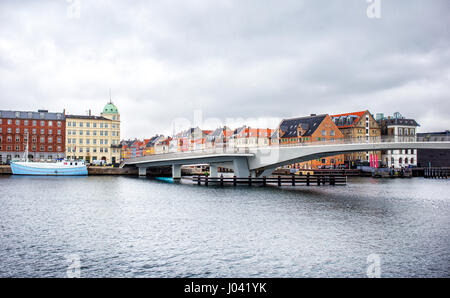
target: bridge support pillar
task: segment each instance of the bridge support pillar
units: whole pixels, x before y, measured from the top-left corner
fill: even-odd
[[[218,168],[216,164],[210,164],[210,171],[209,176],[212,177],[218,177]]]
[[[172,167],[172,178],[175,180],[180,180],[181,178],[181,165],[173,164]]]
[[[238,158],[235,158],[233,161],[234,175],[239,178],[248,178],[249,175],[250,177],[250,170],[249,172],[248,162],[246,157],[242,157]]]
[[[260,177],[269,177],[271,174],[272,176],[272,174],[275,169],[276,168],[267,168],[263,170],[259,176]]]
[[[146,176],[147,168],[145,167],[138,167],[138,175],[141,176]]]

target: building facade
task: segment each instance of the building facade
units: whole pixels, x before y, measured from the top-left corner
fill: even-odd
[[[342,133],[344,136],[344,140],[361,142],[366,141],[374,141],[381,137],[381,130],[379,125],[370,112],[366,110],[367,111],[363,111],[332,115],[331,116],[333,121]],[[381,151],[367,151],[363,152],[357,152],[344,154],[344,160],[351,166],[358,162],[364,161],[369,162],[375,155],[377,160],[381,160]]]
[[[110,102],[104,108],[101,116],[85,115],[66,115],[66,157],[73,159],[82,159],[89,163],[98,160],[104,160],[107,164],[120,162],[121,149],[120,140],[120,115],[116,106]]]
[[[316,142],[331,142],[337,140],[342,140],[344,136],[329,115],[324,114],[320,115],[311,114],[311,116],[288,119],[283,119],[275,132],[272,136],[272,142],[280,144],[281,146],[285,145]],[[302,163],[298,163],[290,166],[291,168],[304,169],[312,169],[328,167],[336,167],[344,164],[344,154],[321,158]]]
[[[382,114],[377,114],[377,121],[380,125],[382,137],[398,142],[412,142],[416,140],[417,129],[420,125],[413,119],[406,119],[398,112],[391,116],[386,117]],[[399,168],[417,165],[417,149],[404,149],[402,150],[382,150],[382,160],[387,167]]]
[[[0,163],[6,163],[14,159],[23,158],[28,143],[28,159],[35,161],[43,161],[54,160],[65,157],[65,117],[64,112],[60,113],[53,113],[46,110],[38,110],[37,112],[25,111],[10,111],[0,110]]]
[[[417,167],[450,167],[450,150],[436,149],[417,149]],[[424,142],[433,141],[450,141],[450,130],[440,132],[417,133],[417,141],[426,141]]]

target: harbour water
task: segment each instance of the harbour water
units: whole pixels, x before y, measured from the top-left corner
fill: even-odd
[[[369,265],[367,259],[371,254],[379,257],[381,277],[450,277],[450,181],[419,178],[395,179],[349,178],[347,186],[316,186],[278,189],[274,187],[208,187],[185,184],[176,184],[144,178],[107,176],[73,177],[34,177],[0,176],[0,277],[65,277],[71,262],[69,256],[78,256],[81,277],[365,277]]]

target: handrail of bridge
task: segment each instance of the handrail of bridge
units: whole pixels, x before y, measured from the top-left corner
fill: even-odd
[[[369,144],[392,143],[405,143],[450,142],[450,136],[439,137],[439,139],[419,138],[415,136],[387,136],[367,137],[365,136],[360,138],[351,138],[325,139],[318,141],[311,141],[281,144],[276,143],[269,145],[259,146],[251,144],[247,145],[240,145],[236,146],[233,144],[234,140],[230,139],[227,143],[209,148],[205,148],[190,150],[179,152],[173,152],[154,154],[137,157],[123,160],[125,162],[138,162],[144,160],[146,161],[154,159],[192,157],[208,154],[251,154],[253,150],[282,148],[291,147],[320,146],[346,144]],[[293,137],[290,139],[298,139],[297,137]]]

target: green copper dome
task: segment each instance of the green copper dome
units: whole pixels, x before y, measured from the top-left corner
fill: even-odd
[[[103,114],[119,114],[118,111],[117,107],[111,102],[109,103],[105,106],[103,110]]]

